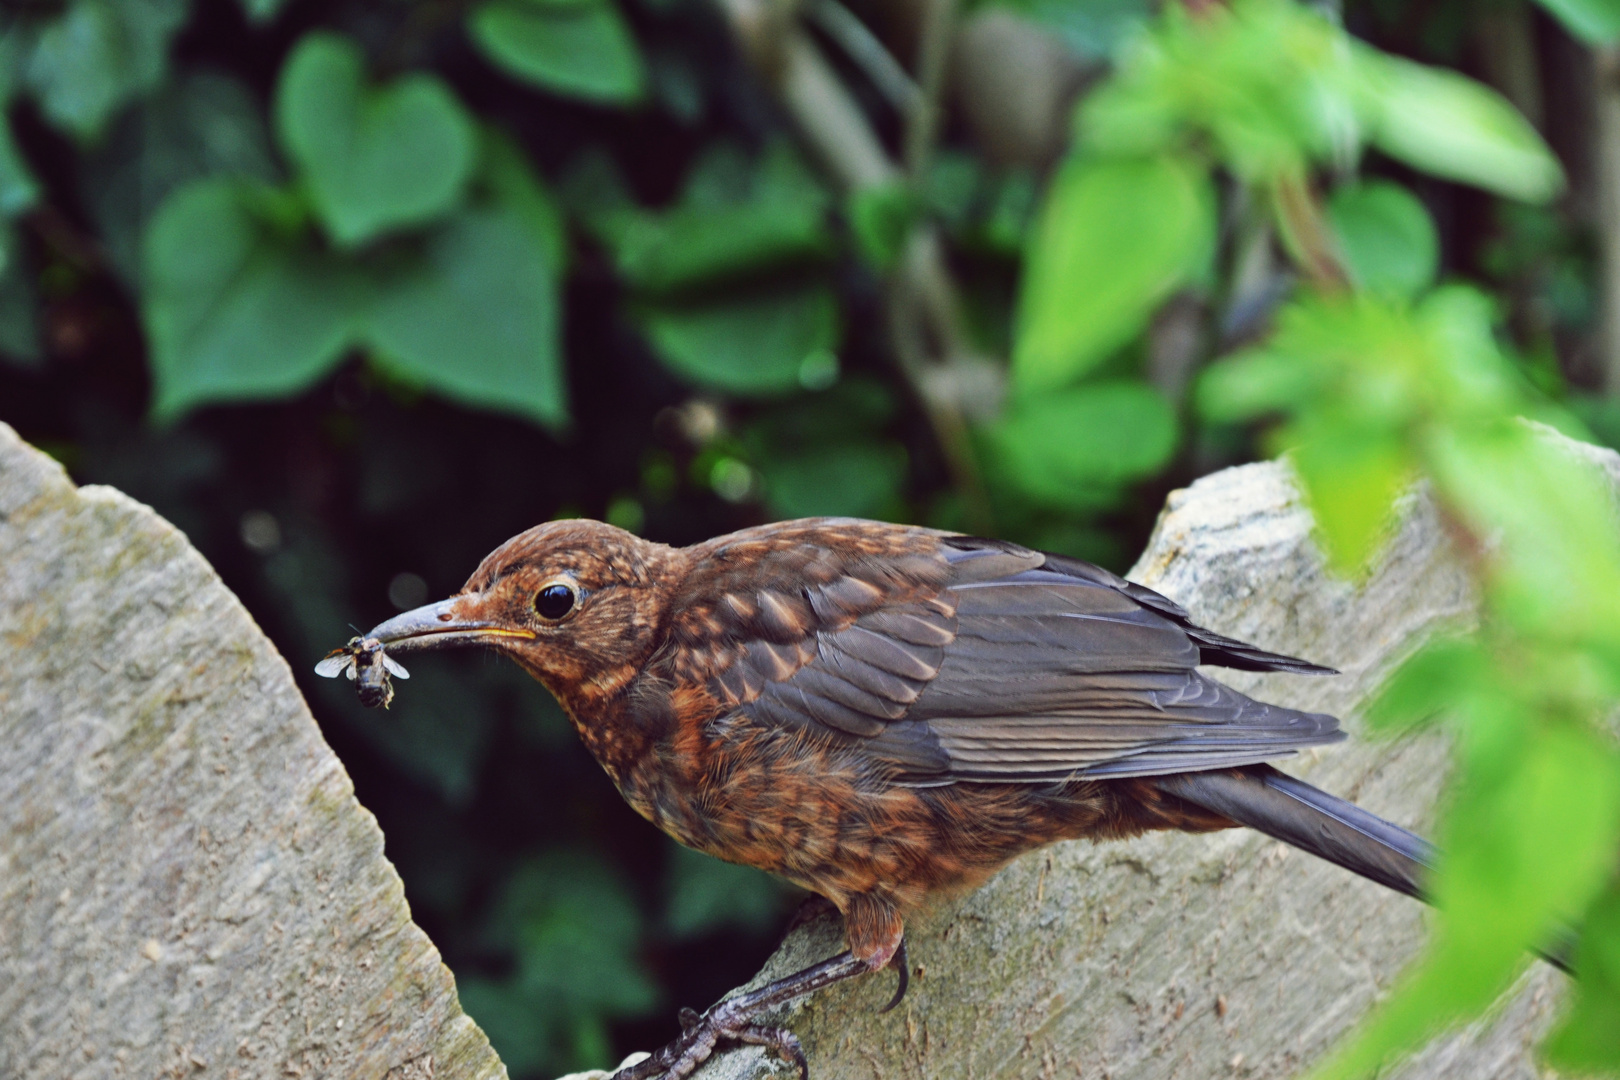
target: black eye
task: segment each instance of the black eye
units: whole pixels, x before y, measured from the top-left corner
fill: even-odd
[[[553,621],[562,619],[573,609],[577,598],[576,590],[571,585],[555,583],[546,586],[540,590],[534,601],[534,608],[542,618]]]

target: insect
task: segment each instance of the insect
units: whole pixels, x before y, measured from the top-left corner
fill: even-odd
[[[408,671],[385,652],[382,643],[375,638],[355,636],[342,647],[333,650],[315,666],[315,673],[327,678],[334,678],[345,673],[350,680],[356,682],[359,699],[364,706],[387,708],[395,695],[390,676],[406,679],[410,677]]]

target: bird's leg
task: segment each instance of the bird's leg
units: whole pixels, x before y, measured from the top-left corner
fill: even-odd
[[[726,999],[699,1016],[686,1009],[681,1013],[682,1035],[642,1062],[616,1072],[610,1080],[683,1080],[712,1055],[719,1042],[726,1041],[765,1046],[798,1066],[802,1078],[808,1078],[808,1066],[797,1038],[788,1029],[754,1023],[756,1017],[782,1004],[873,969],[847,951],[755,990]]]
[[[683,1080],[712,1055],[719,1042],[726,1041],[764,1046],[797,1065],[802,1080],[808,1080],[808,1065],[797,1037],[786,1028],[756,1023],[755,1018],[780,1005],[852,977],[890,966],[899,958],[901,987],[885,1010],[899,1003],[908,982],[905,964],[903,921],[894,906],[878,896],[863,894],[849,898],[843,912],[850,950],[762,987],[724,1000],[701,1015],[684,1008],[679,1015],[683,1034],[644,1061],[615,1073],[611,1080]]]

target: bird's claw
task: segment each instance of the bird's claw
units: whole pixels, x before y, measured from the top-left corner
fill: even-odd
[[[886,966],[894,969],[899,977],[897,987],[889,1002],[879,1010],[880,1014],[889,1012],[899,1005],[906,995],[909,985],[909,963],[905,939],[902,935],[896,951]]]
[[[713,1054],[718,1045],[725,1042],[761,1046],[797,1067],[800,1080],[809,1080],[808,1063],[798,1038],[785,1027],[752,1023],[749,1012],[728,999],[701,1015],[691,1008],[682,1008],[677,1016],[683,1030],[682,1035],[646,1059],[612,1074],[611,1080],[684,1080]]]

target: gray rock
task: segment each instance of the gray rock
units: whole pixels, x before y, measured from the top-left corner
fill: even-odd
[[[1380,998],[1423,943],[1423,906],[1248,830],[1212,835],[1150,835],[1123,843],[1060,843],[1017,860],[978,891],[913,918],[907,933],[914,977],[909,997],[894,1013],[876,1013],[893,991],[892,974],[863,978],[788,1008],[781,1016],[801,1037],[816,1077],[841,1079],[922,1077],[1257,1078],[1294,1076],[1318,1058]],[[1428,498],[1414,494],[1400,508],[1399,528],[1368,579],[1358,584],[1328,576],[1311,538],[1311,520],[1283,464],[1266,462],[1222,471],[1173,494],[1131,577],[1182,602],[1201,624],[1266,647],[1333,665],[1344,674],[1326,679],[1215,670],[1210,673],[1259,698],[1344,717],[1352,741],[1280,763],[1282,767],[1412,829],[1427,832],[1449,759],[1441,736],[1376,742],[1362,738],[1357,713],[1393,666],[1434,633],[1469,624],[1476,612],[1473,588]],[[1540,1076],[1531,1049],[1552,1021],[1565,976],[1536,963],[1492,1020],[1436,1040],[1397,1071],[1402,1078],[1526,1078]],[[794,931],[751,986],[781,976],[844,948],[839,925],[826,919]],[[697,1075],[705,1080],[772,1076],[784,1068],[753,1047],[719,1056]],[[1620,479],[1620,455],[1571,443],[1571,449]]]
[[[506,1074],[481,1031],[459,1010],[451,974],[410,916],[398,877],[383,856],[382,835],[319,732],[282,658],[186,538],[147,508],[108,488],[75,489],[59,466],[0,424],[0,1078],[313,1077],[494,1080]]]

